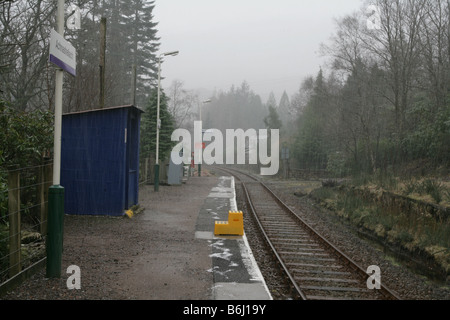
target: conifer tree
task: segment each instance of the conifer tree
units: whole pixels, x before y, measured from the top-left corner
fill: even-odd
[[[158,67],[156,54],[160,45],[156,27],[158,23],[154,21],[153,11],[155,6],[154,1],[144,0],[136,0],[130,1],[120,0],[122,8],[125,8],[122,13],[123,24],[126,29],[127,41],[127,50],[131,55],[127,59],[130,65],[136,65],[137,86],[136,89],[137,105],[143,104],[148,100],[151,88],[156,85]]]
[[[107,105],[122,105],[131,103],[132,99],[131,85],[133,73],[133,65],[136,66],[136,106],[144,107],[149,98],[151,88],[155,86],[157,78],[157,63],[156,54],[160,45],[156,27],[158,23],[154,21],[153,10],[155,6],[153,0],[105,0],[101,9],[102,16],[106,17],[108,22],[107,31],[107,83]]]
[[[147,157],[152,156],[156,154],[156,139],[157,117],[157,89],[152,89],[145,112],[142,116],[141,125],[141,157]],[[174,130],[174,119],[168,111],[167,104],[167,97],[163,91],[160,98],[160,113],[161,125],[159,134],[159,156],[160,160],[166,159],[170,154],[170,152],[174,144],[171,140],[171,136]]]
[[[286,92],[287,91],[284,91],[279,103],[278,110],[279,117],[285,127],[287,125],[291,117],[290,114],[290,103],[289,98]]]
[[[282,122],[279,117],[278,113],[275,107],[271,105],[270,104],[268,108],[269,110],[269,115],[263,119],[266,126],[266,128],[270,130],[273,129],[280,129],[282,126]]]

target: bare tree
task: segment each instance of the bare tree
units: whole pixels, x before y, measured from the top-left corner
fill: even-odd
[[[373,55],[378,62],[380,66],[386,70],[388,75],[387,79],[390,85],[391,91],[390,99],[395,109],[395,121],[399,140],[403,137],[405,130],[405,118],[410,100],[412,90],[417,87],[416,74],[420,67],[419,32],[423,22],[425,11],[424,9],[426,0],[377,0],[375,2],[380,14],[381,22],[381,30],[371,30],[367,29],[366,36],[362,38],[366,47]]]
[[[29,108],[37,108],[41,107],[47,93],[44,85],[41,84],[45,82],[45,75],[48,70],[47,66],[48,54],[48,44],[50,28],[56,7],[54,1],[45,0],[27,1],[17,0],[19,1],[3,1],[0,5],[0,23],[2,27],[0,33],[0,47],[2,60],[6,56],[8,56],[8,61],[1,63],[5,65],[0,74],[0,78],[4,85],[3,91],[6,98],[11,101],[16,108],[23,111]]]
[[[421,58],[423,62],[423,69],[425,76],[420,79],[423,88],[430,91],[432,96],[434,109],[430,111],[434,113],[445,106],[447,96],[450,91],[450,19],[449,11],[450,7],[450,0],[446,1],[436,1],[428,0],[425,4],[425,8],[424,23],[420,29],[419,36],[421,54]]]
[[[179,80],[174,80],[171,85],[169,89],[168,98],[169,96],[168,111],[172,116],[175,121],[175,128],[189,128],[193,126],[194,117],[198,115],[198,110],[201,106],[197,95],[191,91],[184,89],[184,83]]]

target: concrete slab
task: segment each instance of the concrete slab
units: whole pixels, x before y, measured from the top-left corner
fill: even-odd
[[[219,177],[219,182],[217,186],[212,188],[199,214],[197,222],[195,237],[198,239],[208,240],[211,250],[212,268],[208,271],[213,274],[214,285],[212,289],[212,293],[213,299],[225,300],[271,300],[272,298],[254,258],[247,240],[246,236],[231,236],[219,237],[214,235],[214,224],[216,220],[226,221],[230,210],[237,211],[234,180],[233,177]]]
[[[270,300],[267,294],[263,283],[216,283],[213,289],[213,299],[216,300]]]
[[[196,231],[195,234],[195,238],[198,239],[209,240],[213,240],[215,237],[213,232],[205,231]]]
[[[123,291],[128,292],[129,299],[140,300],[213,300],[211,288],[214,284],[212,274],[206,270],[211,269],[211,260],[209,256],[211,250],[207,241],[195,237],[197,218],[211,189],[216,186],[219,181],[217,177],[191,177],[187,184],[175,187],[160,186],[160,192],[154,192],[153,186],[143,186],[140,199],[145,211],[133,218],[130,223],[137,224],[135,232],[143,235],[141,241],[143,250],[134,256],[133,260],[127,268],[121,271],[121,275],[117,282]]]

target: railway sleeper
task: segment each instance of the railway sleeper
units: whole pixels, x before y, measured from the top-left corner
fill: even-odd
[[[298,225],[292,221],[287,219],[283,219],[284,220],[266,220],[263,222],[267,225],[278,227],[288,227]]]
[[[308,237],[307,233],[301,232],[295,229],[288,229],[290,230],[282,229],[278,229],[270,227],[266,227],[266,232],[271,234],[282,235],[291,235],[300,236],[304,238]]]
[[[305,229],[295,221],[290,219],[284,219],[282,220],[263,220],[262,222],[266,225],[267,225],[282,229],[286,228],[290,228]]]
[[[299,287],[304,290],[326,291],[333,292],[345,292],[352,293],[350,292],[359,293],[370,293],[369,289],[361,287],[335,286],[326,286],[310,285],[306,285],[300,284]]]
[[[293,251],[279,251],[279,254],[282,255],[294,256],[298,256],[301,258],[304,256],[323,257],[329,257],[331,256],[327,253],[306,252]],[[333,260],[324,260],[327,261],[333,261],[336,259],[331,258],[329,258]]]
[[[369,300],[369,299],[365,299],[355,298],[350,299],[347,297],[334,297],[330,296],[312,295],[308,295],[306,296],[308,300],[345,300]],[[374,299],[370,299],[371,300],[376,300]]]
[[[352,278],[336,278],[324,277],[298,276],[294,276],[294,279],[300,283],[314,283],[321,282],[341,284],[344,286],[347,284],[358,284],[362,282]]]
[[[288,231],[290,230],[296,232],[306,233],[307,232],[303,231],[303,228],[299,227],[297,224],[293,223],[279,224],[279,223],[263,221],[263,225],[267,228],[275,229],[281,231]]]
[[[295,275],[305,275],[312,274],[316,275],[316,274],[320,275],[333,276],[341,276],[352,277],[352,274],[349,272],[321,270],[301,269],[296,268],[289,270]]]
[[[326,286],[322,287],[318,286],[308,286],[299,286],[309,300],[376,300],[383,299],[383,295],[378,292],[374,292],[368,289],[358,288],[354,287],[350,287],[344,288],[332,286]]]
[[[305,236],[301,235],[289,234],[284,234],[280,235],[281,238],[277,237],[278,233],[273,233],[269,231],[266,230],[266,233],[272,237],[270,238],[275,240],[278,239],[282,239],[286,240],[295,241],[309,242],[316,243],[310,236],[306,235]]]
[[[317,249],[324,250],[320,248],[319,244],[313,243],[303,243],[293,242],[285,241],[287,242],[279,241],[273,241],[272,243],[275,245],[282,247],[294,247],[299,249],[300,251],[303,247],[303,249]]]
[[[259,217],[262,222],[275,223],[289,225],[296,224],[296,223],[289,215],[288,217],[285,213],[284,215],[280,213],[275,217],[272,216],[268,214],[264,215],[265,216],[260,215],[260,217]]]
[[[277,244],[276,246],[278,247],[278,251],[283,252],[305,252],[316,253],[325,252],[325,250],[321,248],[313,247],[298,247],[300,246],[294,244],[290,245],[283,245]]]
[[[310,256],[293,256],[289,255],[291,256],[282,256],[285,260],[289,260],[286,262],[301,262],[299,261],[308,262],[336,262],[336,259],[332,258],[325,258]]]
[[[289,239],[298,239],[304,241],[302,242],[306,242],[308,241],[318,243],[312,239],[311,238],[311,237],[307,235],[297,234],[290,233],[286,233],[274,231],[269,229],[268,231],[266,228],[266,233],[273,239],[278,239],[276,238],[283,237]]]

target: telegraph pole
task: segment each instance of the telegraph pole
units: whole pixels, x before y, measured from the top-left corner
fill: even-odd
[[[106,37],[107,19],[103,17],[101,18],[100,33],[100,65],[99,63],[100,69],[100,99],[99,103],[100,109],[103,109],[105,104],[105,65],[106,57],[105,59],[106,53],[105,55],[106,49]]]

